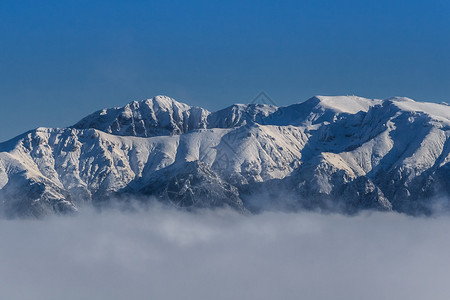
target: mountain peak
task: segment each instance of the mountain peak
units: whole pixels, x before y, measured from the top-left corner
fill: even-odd
[[[360,111],[368,111],[370,107],[377,105],[382,103],[382,100],[376,99],[370,99],[356,96],[352,95],[342,96],[325,96],[317,95],[310,99],[310,100],[318,102],[318,105],[326,109],[330,109],[335,111],[339,113],[347,113],[352,114],[356,113]]]
[[[148,105],[153,105],[162,108],[166,109],[170,109],[174,107],[176,107],[183,110],[187,110],[192,107],[184,103],[179,102],[172,98],[164,95],[158,95],[154,97],[143,101],[140,101]]]
[[[385,100],[364,98],[352,95],[342,96],[329,96],[317,95],[304,102],[285,107],[279,107],[272,105],[252,103],[248,104],[234,104],[223,109],[212,113],[200,107],[193,107],[177,101],[169,96],[160,95],[141,101],[133,101],[122,107],[103,109],[88,116],[73,126],[79,129],[93,128],[116,135],[127,136],[148,137],[160,135],[175,135],[198,129],[211,128],[232,128],[255,123],[269,125],[295,125],[331,121],[339,114],[355,114],[359,112],[368,112],[370,108],[379,105],[392,105],[403,110],[414,111],[422,110],[428,114],[442,116],[441,109],[442,105],[418,102],[406,97],[395,97]],[[448,115],[449,106],[446,105],[444,115]]]
[[[388,100],[386,101],[401,102],[416,102],[416,101],[410,98],[406,97],[398,96],[393,96],[395,97],[391,97],[385,100]]]
[[[397,100],[391,100],[393,104],[402,110],[407,111],[419,113],[424,113],[429,115],[435,119],[439,119],[440,121],[444,121],[449,124],[450,120],[450,106],[438,103],[425,102],[421,102],[415,101],[411,99],[401,97],[403,98],[394,98]]]
[[[169,97],[161,95],[145,100],[139,102],[135,101],[129,103],[123,107],[119,107],[100,110],[86,117],[72,127],[80,129],[94,128],[112,134],[125,136],[129,135],[141,137],[148,137],[158,135],[167,135],[180,134],[193,129],[206,128],[206,119],[210,112],[198,107],[193,107],[176,101]]]
[[[302,103],[281,107],[259,104],[236,105],[211,113],[199,107],[192,107],[165,96],[157,96],[147,100],[130,102],[126,106],[101,110],[86,117],[71,128],[59,129],[37,128],[0,145],[0,199],[8,199],[0,203],[0,209],[12,214],[33,215],[38,216],[53,212],[76,211],[81,203],[102,201],[110,196],[125,193],[151,195],[176,205],[205,207],[227,205],[243,210],[260,206],[264,209],[264,203],[249,204],[250,198],[260,199],[259,195],[275,195],[274,201],[282,205],[292,196],[296,207],[315,208],[356,212],[361,209],[393,210],[415,214],[428,213],[430,197],[440,196],[436,192],[449,196],[450,160],[449,148],[450,106],[433,103],[417,102],[405,97],[396,97],[385,100],[370,99],[354,96],[316,96]]]

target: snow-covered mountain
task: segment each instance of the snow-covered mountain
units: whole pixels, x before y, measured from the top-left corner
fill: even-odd
[[[130,197],[144,201],[155,199],[180,207],[206,207],[229,206],[244,212],[273,208],[296,209],[318,209],[348,213],[354,213],[364,209],[393,210],[412,214],[430,214],[436,205],[446,205],[450,190],[450,107],[442,104],[416,102],[410,99],[397,97],[384,100],[368,99],[352,96],[327,97],[317,96],[302,103],[281,107],[262,104],[234,105],[216,112],[186,105],[163,95],[139,102],[132,102],[121,108],[106,109],[93,113],[71,127],[62,129],[40,128],[28,132],[0,145],[0,210],[7,216],[42,216],[46,214],[77,211],[80,206],[90,203],[101,206],[112,198],[127,201]]]

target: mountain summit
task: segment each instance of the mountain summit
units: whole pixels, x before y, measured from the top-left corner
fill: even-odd
[[[369,99],[353,96],[316,96],[304,102],[285,107],[263,104],[237,104],[215,112],[187,105],[165,96],[157,96],[151,99],[127,104],[123,107],[100,110],[84,118],[72,127],[60,129],[40,128],[30,131],[0,145],[0,210],[6,217],[25,216],[39,217],[48,214],[72,212],[87,204],[99,206],[113,199],[126,202],[131,196],[144,202],[154,199],[182,208],[203,208],[227,206],[243,212],[250,212],[268,209],[307,209],[353,213],[366,209],[392,210],[409,214],[430,214],[438,207],[447,207],[450,193],[450,105],[420,102],[406,98],[396,97],[383,100]]]
[[[116,135],[127,136],[131,136],[148,137],[160,135],[164,135],[181,134],[191,130],[205,128],[206,126],[206,118],[210,113],[202,108],[192,107],[165,96],[157,96],[153,98],[138,102],[134,101],[123,107],[100,110],[88,116],[73,126],[74,128],[83,129],[93,128],[98,130]]]

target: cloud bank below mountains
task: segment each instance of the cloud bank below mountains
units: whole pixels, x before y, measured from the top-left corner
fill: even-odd
[[[189,213],[156,207],[149,210],[127,213],[111,210],[100,213],[85,211],[74,217],[54,217],[41,220],[0,220],[0,298],[7,299],[256,299],[446,299],[449,293],[450,259],[449,218],[444,216],[435,218],[414,218],[392,213],[374,213],[351,217],[333,214],[267,212],[258,215],[244,216],[228,210],[204,211]]]

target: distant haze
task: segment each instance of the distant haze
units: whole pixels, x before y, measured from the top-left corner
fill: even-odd
[[[388,213],[350,217],[307,213],[292,214],[275,212],[252,216],[244,216],[225,210],[201,212],[193,214],[157,208],[137,213],[122,213],[111,211],[100,214],[84,212],[75,217],[56,217],[38,221],[0,221],[0,298],[29,300],[76,299],[218,299],[286,299],[375,299],[447,299],[450,292],[449,282],[450,266],[448,230],[450,223],[448,216],[436,218],[414,218]]]

